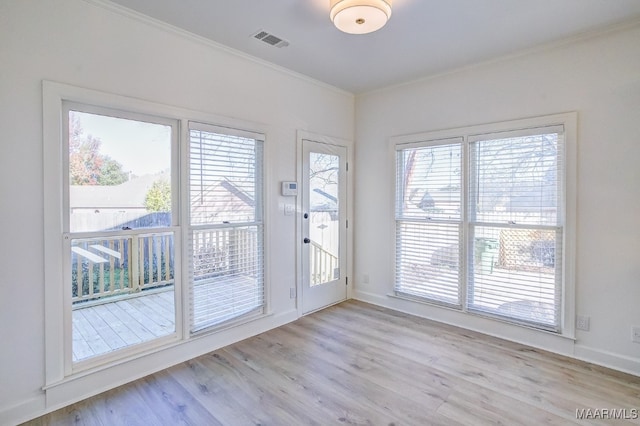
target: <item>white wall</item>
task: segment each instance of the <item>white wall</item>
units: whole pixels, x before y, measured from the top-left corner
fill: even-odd
[[[351,140],[357,128],[355,250],[357,297],[410,312],[586,358],[640,374],[640,345],[630,342],[630,325],[640,325],[640,239],[637,226],[640,215],[640,142],[640,28],[630,29],[569,45],[493,63],[358,97],[355,125],[353,96],[235,55],[173,32],[80,0],[2,0],[0,4],[0,223],[3,227],[0,249],[0,421],[4,424],[44,410],[44,316],[42,126],[42,80],[46,79],[267,125],[271,200],[270,213],[270,268],[274,317],[295,311],[295,302],[289,298],[289,288],[295,284],[295,217],[282,215],[283,199],[277,195],[279,181],[296,179],[296,128]],[[387,298],[393,287],[393,160],[387,145],[390,136],[568,111],[579,111],[577,260],[577,313],[591,316],[591,332],[578,332],[576,344],[443,309]],[[278,321],[247,325],[235,333],[196,342],[200,351],[238,339],[272,325]],[[73,394],[80,395],[96,383],[79,381]],[[173,353],[167,352],[158,362],[169,362]],[[363,284],[364,273],[371,281]]]
[[[295,286],[295,216],[283,216],[283,202],[292,200],[279,197],[279,182],[296,178],[296,129],[352,140],[354,133],[354,100],[352,95],[236,55],[189,37],[82,0],[3,0],[0,5],[0,188],[2,236],[0,242],[0,424],[8,424],[44,409],[44,326],[42,80],[49,80],[261,124],[267,127],[266,153],[270,178],[266,185],[272,201],[268,206],[269,232],[273,238],[268,243],[273,318],[292,318],[283,314],[296,313],[295,301],[289,298],[289,288]],[[203,351],[247,336],[278,323],[273,319],[260,324],[251,324],[217,338],[198,340],[196,350]],[[75,389],[57,399],[73,398],[98,386],[97,382],[79,382]],[[170,362],[170,353],[157,361]],[[101,386],[109,381],[103,376]]]
[[[356,165],[355,260],[356,298],[493,334],[608,365],[640,375],[640,344],[631,342],[631,325],[640,326],[640,81],[640,29],[638,25],[572,43],[480,65],[448,74],[359,96],[356,100]],[[577,332],[576,342],[463,314],[454,311],[387,297],[392,292],[394,277],[393,157],[389,149],[389,138],[393,136],[558,113],[578,111],[577,242],[576,265],[576,309],[578,314],[591,316],[591,332]]]

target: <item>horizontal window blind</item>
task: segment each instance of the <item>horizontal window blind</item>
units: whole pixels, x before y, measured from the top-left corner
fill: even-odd
[[[419,223],[407,221],[398,221],[396,230],[397,236],[396,257],[396,292],[411,296],[420,297],[454,305],[460,305],[459,294],[460,270],[459,261],[460,225],[444,224]]]
[[[462,139],[431,142],[422,146],[398,147],[397,152],[396,197],[396,293],[456,306],[460,306],[460,259],[461,231]]]
[[[565,268],[567,230],[565,226],[567,195],[567,162],[574,161],[573,118],[570,113],[417,135],[396,137],[395,264],[395,294],[445,305],[483,316],[553,332],[564,333],[565,308],[570,309],[572,280]],[[434,140],[441,135],[461,135]]]
[[[470,207],[469,212],[471,220],[475,222],[492,222],[556,226],[562,216],[561,204],[563,183],[562,171],[564,166],[562,133],[555,132],[520,137],[516,136],[504,139],[492,139],[478,140],[470,143]],[[538,129],[541,133],[547,129]]]
[[[190,207],[189,212],[189,243],[190,267],[189,271],[191,332],[195,332],[245,316],[262,312],[264,307],[264,256],[262,207],[263,137],[255,134],[199,124],[190,123],[189,188]]]
[[[555,331],[560,329],[563,235],[564,142],[562,128],[557,126],[552,128],[526,129],[520,137],[516,131],[500,139],[498,135],[475,135],[471,140],[469,148],[469,206],[468,279],[467,306],[470,311],[502,317]]]

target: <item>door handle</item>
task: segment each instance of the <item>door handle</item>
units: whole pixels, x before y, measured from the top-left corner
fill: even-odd
[[[312,241],[308,238],[304,238],[303,241],[305,244],[308,244]]]

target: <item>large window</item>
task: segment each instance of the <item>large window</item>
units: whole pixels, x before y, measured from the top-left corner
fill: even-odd
[[[460,306],[461,300],[459,284],[462,278],[459,257],[459,251],[462,235],[461,187],[462,183],[462,138],[450,140],[435,140],[418,146],[404,147],[397,152],[397,194],[396,211],[397,259],[396,267],[397,283],[397,290],[409,295],[428,299],[449,305]]]
[[[176,334],[175,271],[176,201],[172,195],[176,184],[177,120],[173,120],[74,103],[65,102],[63,106],[66,129],[63,179],[66,183],[64,215],[65,292],[71,303],[71,346],[69,350],[74,369],[91,366],[114,354],[169,338]]]
[[[566,131],[571,114],[540,119],[457,130],[448,133],[458,136],[429,140],[429,133],[396,142],[396,294],[449,306],[461,310],[555,332],[563,332],[563,317],[571,292],[567,291],[567,271],[565,267],[567,234],[566,223],[567,180]]]
[[[189,278],[192,289],[190,309],[191,331],[195,332],[240,317],[262,312],[264,304],[262,195],[262,180],[263,136],[233,129],[216,127],[197,123],[190,123],[190,157],[189,203],[190,209],[189,237],[190,261]]]
[[[45,304],[46,312],[46,384],[51,387],[66,386],[67,380],[117,365],[191,339],[193,334],[222,329],[262,316],[265,311],[263,188],[263,156],[264,134],[197,123],[188,118],[242,127],[243,123],[143,101],[45,81],[43,93],[44,107]]]

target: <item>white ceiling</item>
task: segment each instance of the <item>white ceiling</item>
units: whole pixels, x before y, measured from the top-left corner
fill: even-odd
[[[640,0],[393,0],[393,14],[387,25],[379,31],[364,35],[348,35],[337,30],[329,20],[329,0],[111,0],[121,5],[245,53],[354,93],[361,93],[462,67],[625,22],[640,20]],[[289,47],[277,48],[250,37],[260,28],[290,42]]]

